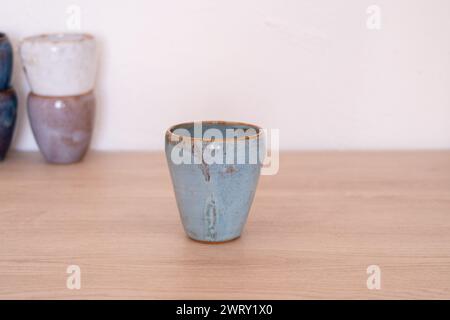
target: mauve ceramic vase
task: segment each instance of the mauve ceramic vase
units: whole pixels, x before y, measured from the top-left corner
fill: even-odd
[[[61,33],[63,34],[55,34],[41,35],[25,38],[20,45],[20,53],[25,72],[32,92],[38,95],[47,96],[73,96],[85,94],[93,90],[94,88],[97,66],[96,42],[93,36],[87,34],[83,34]]]
[[[8,89],[10,85],[11,76],[12,72],[13,64],[13,52],[11,44],[6,34],[0,32],[0,91]]]
[[[0,161],[4,159],[10,146],[14,131],[16,121],[17,107],[17,97],[14,89],[10,88],[6,90],[0,91]]]
[[[167,130],[165,138],[165,148],[167,161],[183,226],[187,235],[194,240],[211,243],[225,242],[238,238],[242,233],[256,190],[263,159],[261,156],[265,146],[262,129],[253,125],[236,122],[207,121],[202,123],[202,127],[195,134],[194,123],[187,123],[174,126]],[[246,158],[238,160],[236,148],[238,142],[242,145]],[[243,132],[236,134],[236,138],[226,138],[226,129],[231,130],[241,129]],[[215,135],[213,140],[210,133],[221,134],[222,138]],[[250,154],[258,156],[250,162]]]
[[[82,160],[89,147],[93,130],[96,100],[93,91],[83,95],[60,97],[49,97],[41,96],[30,92],[28,98],[28,114],[34,136],[41,151],[47,161],[51,163],[64,164],[74,163]]]

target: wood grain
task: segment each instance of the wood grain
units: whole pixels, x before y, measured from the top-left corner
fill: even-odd
[[[215,299],[265,299],[342,298],[346,299],[381,298],[427,298],[450,299],[450,152],[355,152],[287,153],[282,155],[279,175],[262,177],[245,232],[239,240],[219,245],[206,245],[189,240],[184,234],[179,218],[166,164],[161,153],[101,153],[91,152],[83,163],[67,166],[47,165],[37,153],[12,153],[4,163],[0,163],[0,299],[84,298]],[[66,289],[66,267],[73,264],[80,265],[82,273],[82,286],[80,290]],[[374,264],[381,267],[382,290],[368,290],[366,268]]]

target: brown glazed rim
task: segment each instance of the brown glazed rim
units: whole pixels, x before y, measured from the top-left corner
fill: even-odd
[[[174,125],[169,128],[166,132],[166,136],[171,136],[180,139],[187,136],[178,135],[172,132],[178,127],[189,125],[193,125],[197,122],[201,122],[203,126],[203,124],[212,125],[235,126],[246,126],[257,130],[257,134],[249,136],[244,136],[236,138],[231,138],[217,139],[207,138],[209,139],[194,137],[188,137],[192,140],[202,141],[207,142],[219,141],[220,142],[233,141],[237,140],[256,139],[260,137],[263,131],[261,127],[256,125],[244,122],[232,121],[212,120],[210,121],[197,121],[185,122]]]
[[[0,91],[0,96],[3,95],[7,95],[12,93],[15,94],[16,92],[14,88],[12,87],[10,87],[2,91]],[[1,37],[0,39],[1,41]]]
[[[50,96],[37,94],[31,91],[29,93],[30,96],[35,96],[41,98],[61,99],[68,98],[72,98],[82,96],[86,96],[94,94],[94,89],[92,89],[84,93],[74,95],[56,96]]]
[[[90,40],[95,40],[94,36],[88,33],[79,33],[63,32],[58,33],[45,33],[27,37],[22,40],[22,42],[40,42],[61,43],[75,43]],[[71,36],[77,36],[76,39],[69,37]]]

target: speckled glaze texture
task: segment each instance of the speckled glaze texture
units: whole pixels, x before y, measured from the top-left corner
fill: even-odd
[[[91,35],[63,33],[63,34],[40,35],[26,38],[21,42],[20,49],[20,53],[25,72],[32,91],[36,94],[46,96],[68,96],[81,95],[92,91],[94,88],[97,65],[96,46],[95,40]]]
[[[96,100],[93,91],[83,95],[63,97],[45,97],[30,93],[28,97],[28,114],[34,136],[42,153],[47,161],[51,163],[66,164],[77,162],[83,158],[89,147],[93,130]]]
[[[17,109],[17,97],[15,91],[11,88],[6,90],[0,91],[0,161],[4,159],[10,146],[14,131],[16,121]]]
[[[252,204],[260,174],[261,165],[262,161],[240,163],[226,163],[227,151],[227,145],[234,142],[225,140],[212,142],[207,139],[197,139],[180,142],[173,142],[174,129],[192,127],[192,122],[175,126],[167,130],[165,138],[165,148],[167,161],[183,226],[187,235],[194,240],[211,243],[225,242],[238,238],[241,234],[246,223],[250,208]],[[255,126],[233,122],[208,121],[202,123],[207,125],[203,128],[215,128],[223,132],[227,128],[233,128],[237,126],[245,127],[250,126],[261,130]],[[208,148],[223,148],[223,164],[206,162],[204,151]],[[245,139],[245,145],[246,155],[250,150],[258,152],[259,148],[264,148],[264,140],[260,130],[257,138]],[[197,158],[198,162],[177,164],[173,160],[172,155],[181,153],[192,154],[192,159]]]
[[[8,38],[5,34],[0,32],[0,91],[8,89],[10,85],[11,76],[12,72],[13,64],[13,52],[11,44]]]

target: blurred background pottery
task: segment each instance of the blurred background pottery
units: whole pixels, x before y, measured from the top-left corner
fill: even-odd
[[[190,140],[185,138],[194,134],[194,123],[187,123],[174,126],[167,130],[165,138],[166,157],[175,193],[177,204],[185,231],[189,237],[195,240],[207,242],[223,242],[235,239],[241,235],[255,194],[260,174],[262,160],[259,156],[260,148],[264,148],[264,139],[261,128],[253,125],[235,122],[206,121],[202,123],[202,135]],[[247,158],[240,162],[235,159],[236,148],[229,148],[234,146],[235,139],[221,139],[216,137],[214,141],[203,135],[210,129],[216,130],[224,137],[227,129],[240,129],[253,131],[239,134],[237,139],[245,145],[245,154],[259,155],[253,163]],[[207,155],[209,149],[223,152],[216,159],[223,159],[222,163],[211,161]],[[179,155],[187,156],[191,161],[180,163]],[[228,156],[232,157],[232,162],[226,161]]]
[[[12,72],[13,64],[13,52],[11,44],[6,34],[0,32],[0,91],[8,89],[10,85],[11,76]]]
[[[10,88],[6,90],[0,91],[0,161],[4,159],[10,146],[14,131],[16,121],[17,109],[17,97],[14,89]]]
[[[32,92],[38,95],[47,96],[73,96],[85,94],[94,89],[97,66],[96,45],[94,37],[87,34],[64,33],[60,34],[51,34],[39,35],[26,38],[21,42],[20,49],[20,53],[25,72]]]
[[[28,114],[33,133],[40,149],[46,160],[51,163],[67,164],[81,161],[88,149],[91,139],[94,124],[95,106],[96,104],[94,92],[90,92],[84,95],[60,97],[48,97],[42,96],[32,93],[28,95]]]

